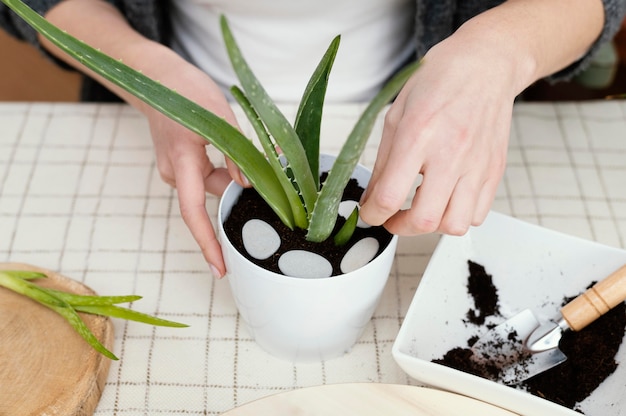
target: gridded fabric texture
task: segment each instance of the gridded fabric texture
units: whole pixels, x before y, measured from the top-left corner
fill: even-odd
[[[256,399],[276,393],[315,385],[346,382],[373,382],[415,384],[393,361],[391,350],[396,334],[439,237],[435,235],[401,238],[395,260],[383,298],[362,338],[346,356],[322,363],[295,365],[270,357],[255,344],[240,321],[226,279],[214,280],[179,214],[175,192],[162,182],[156,169],[148,126],[140,114],[126,105],[2,103],[0,109],[0,261],[22,262],[49,268],[86,284],[102,295],[138,293],[144,297],[131,308],[189,324],[187,329],[158,328],[114,319],[116,337],[114,351],[122,359],[113,363],[96,415],[216,415]],[[492,209],[540,225],[616,247],[626,248],[626,101],[601,101],[586,103],[537,104],[518,103],[514,110],[507,169]],[[325,108],[322,150],[336,154],[363,106],[339,105]],[[364,154],[363,163],[372,167],[382,127],[381,117]],[[217,209],[217,198],[208,196],[207,206],[214,219]],[[252,134],[241,113],[237,113],[245,133]],[[293,118],[295,108],[284,108],[288,118]],[[214,162],[222,158],[210,147]]]

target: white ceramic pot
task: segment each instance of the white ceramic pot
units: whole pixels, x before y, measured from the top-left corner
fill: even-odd
[[[235,249],[226,236],[222,225],[243,189],[234,182],[229,185],[221,199],[218,213],[220,238],[228,273],[227,277],[240,314],[255,341],[265,350],[276,357],[294,362],[310,362],[324,360],[340,356],[349,351],[359,338],[372,316],[386,284],[393,261],[398,237],[394,235],[386,248],[373,260],[359,269],[343,275],[317,279],[295,278],[268,271],[251,262]],[[362,187],[366,186],[372,173],[360,164],[353,175]],[[321,171],[329,170],[335,157],[322,155],[320,162]]]

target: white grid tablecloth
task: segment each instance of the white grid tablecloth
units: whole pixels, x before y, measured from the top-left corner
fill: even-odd
[[[175,192],[159,180],[147,124],[140,114],[126,105],[19,103],[0,103],[0,261],[27,263],[54,270],[90,286],[101,294],[140,294],[145,298],[131,305],[134,309],[192,325],[185,329],[158,328],[115,320],[115,353],[122,358],[112,364],[96,415],[216,415],[258,398],[283,391],[315,385],[346,382],[373,382],[415,384],[394,362],[390,348],[439,236],[433,235],[401,239],[385,294],[361,340],[344,357],[317,364],[295,365],[272,358],[255,345],[239,319],[226,279],[214,280],[179,214]],[[520,103],[515,106],[506,174],[500,186],[493,209],[540,225],[616,247],[626,248],[626,101],[600,101],[583,103],[538,104]],[[363,108],[359,105],[330,105],[325,111],[322,150],[335,153]],[[380,119],[363,158],[363,163],[372,166],[382,126]],[[208,210],[215,215],[218,199],[208,197]],[[285,107],[285,112],[292,117],[296,109]]]

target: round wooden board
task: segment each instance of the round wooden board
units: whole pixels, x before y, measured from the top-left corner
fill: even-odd
[[[400,416],[448,416],[453,415],[476,416],[515,416],[515,414],[503,409],[469,397],[430,388],[404,385],[373,383],[344,383],[310,387],[278,394],[254,401],[224,413],[223,416],[301,415],[312,416],[343,416],[348,415],[371,416],[387,415]]]
[[[66,320],[55,312],[25,297],[0,286],[0,415],[41,416],[85,416],[92,415],[100,398],[111,361],[96,351],[76,333]],[[0,263],[0,270],[31,270],[45,273],[49,278],[33,281],[40,285],[79,294],[95,294],[91,289],[80,283],[51,271],[28,265],[12,263]],[[109,318],[81,313],[82,319],[104,346],[111,350],[114,337],[113,326]]]

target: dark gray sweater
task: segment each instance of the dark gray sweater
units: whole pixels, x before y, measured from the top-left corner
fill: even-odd
[[[463,23],[474,16],[503,2],[499,0],[416,0],[415,50],[417,59],[422,57],[430,47],[449,36]],[[146,0],[107,0],[118,8],[136,30],[148,38],[168,45],[170,31],[168,15],[168,1]],[[586,67],[596,51],[603,44],[611,40],[620,27],[626,13],[626,0],[603,0],[606,18],[603,30],[600,36],[584,57],[553,76],[549,78],[554,81],[569,79]],[[26,41],[41,49],[34,30],[5,6],[0,3],[0,26],[13,36]],[[84,100],[97,101],[113,99],[115,98],[89,79],[85,79],[82,96]],[[26,0],[25,2],[42,15],[62,0]]]

